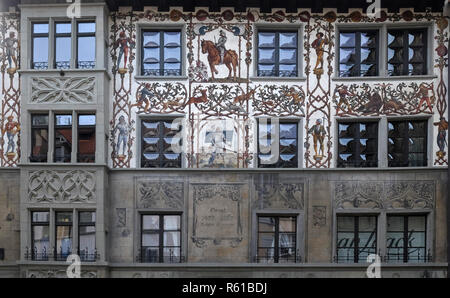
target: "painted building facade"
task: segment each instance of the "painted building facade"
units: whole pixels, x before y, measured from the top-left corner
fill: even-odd
[[[0,248],[4,248],[0,268],[0,276],[41,277],[66,277],[66,257],[74,252],[82,257],[81,277],[365,277],[369,253],[381,256],[383,277],[447,277],[448,93],[448,28],[447,7],[430,0],[429,7],[384,8],[371,15],[364,9],[340,8],[294,8],[247,9],[195,7],[191,10],[176,5],[166,10],[152,6],[137,8],[121,1],[98,1],[76,4],[22,1],[18,6],[2,13],[0,26],[2,91],[0,155]]]

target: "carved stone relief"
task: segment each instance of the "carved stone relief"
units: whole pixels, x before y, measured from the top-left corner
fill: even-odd
[[[28,270],[27,273],[27,278],[67,278],[67,274],[66,270],[61,270],[52,269],[48,270]],[[82,270],[80,273],[80,277],[83,278],[97,278],[97,273],[96,271],[92,271]]]
[[[243,239],[242,212],[242,191],[243,184],[192,184],[193,194],[193,223],[192,240],[195,245],[200,248],[208,246],[209,244],[220,245],[225,241],[232,247],[237,247]]]
[[[32,171],[29,173],[28,192],[28,197],[31,202],[68,202],[66,203],[81,202],[88,203],[96,201],[96,177],[94,171],[75,170],[67,171],[39,170],[41,171]]]
[[[350,209],[357,208],[380,209],[432,209],[435,205],[435,181],[378,181],[356,182],[336,182],[334,196],[334,205],[336,209]]]
[[[126,227],[126,208],[116,208],[117,222],[116,226],[119,227]]]
[[[138,208],[168,208],[179,209],[183,208],[184,204],[184,183],[182,182],[163,181],[157,182],[137,181],[136,186],[136,202]]]
[[[64,78],[54,77],[43,78],[33,77],[31,84],[31,94],[30,103],[93,103],[95,100],[95,86],[96,82],[95,77],[62,77]]]
[[[257,193],[257,199],[254,204],[254,208],[267,209],[265,208],[280,209],[304,209],[304,183],[265,183],[255,185]]]
[[[326,226],[326,206],[313,206],[313,226],[316,227],[322,227]]]

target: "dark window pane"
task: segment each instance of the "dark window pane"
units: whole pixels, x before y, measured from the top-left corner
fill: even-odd
[[[96,121],[95,119],[95,115],[78,115],[78,153],[77,162],[95,162],[95,149],[96,145],[95,138],[95,125]]]
[[[268,76],[291,77],[298,75],[297,68],[298,57],[297,42],[297,32],[258,32],[258,55],[257,59],[258,65],[258,76]]]
[[[404,167],[413,166],[427,166],[427,120],[417,120],[415,121],[392,121],[388,123],[388,158],[390,167],[396,167],[400,166]]]
[[[368,122],[364,123],[356,122],[349,122],[347,123],[338,123],[338,167],[376,167],[378,163],[378,122]]]
[[[339,76],[344,77],[371,76],[376,76],[378,73],[378,47],[377,43],[378,31],[368,31],[366,32],[341,32],[340,35],[339,60]]]
[[[72,142],[72,115],[55,115],[55,143],[54,162],[71,162]]]
[[[258,219],[258,233],[257,256],[257,261],[265,263],[275,263],[298,262],[296,236],[296,217],[272,217],[260,216]]]
[[[31,162],[47,162],[48,144],[48,115],[32,115],[32,126],[31,133],[32,149],[30,159]]]

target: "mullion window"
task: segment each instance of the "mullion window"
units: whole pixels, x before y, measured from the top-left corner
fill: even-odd
[[[95,150],[96,146],[95,133],[96,116],[92,114],[79,114],[78,117],[78,124],[77,128],[78,136],[78,147],[77,162],[95,163]]]
[[[32,66],[31,64],[32,69],[36,69],[41,70],[48,69],[49,44],[49,24],[42,22],[32,23],[32,35],[31,33],[32,41]]]
[[[32,241],[31,246],[31,259],[41,261],[47,260],[51,252],[50,250],[49,225],[49,211],[35,211],[31,213],[31,237]]]
[[[258,233],[257,256],[257,262],[275,263],[288,262],[297,262],[297,258],[296,249],[297,245],[296,238],[296,218],[291,216],[258,216]],[[280,229],[283,225],[281,222],[282,220],[288,224],[284,223],[283,231]]]
[[[292,122],[280,122],[277,124],[279,133],[278,144],[276,144],[279,148],[278,156],[276,157],[277,161],[271,164],[265,164],[260,161],[273,154],[273,152],[261,153],[261,140],[265,140],[269,141],[263,146],[271,146],[274,135],[273,137],[274,124],[269,120],[265,123],[260,122],[258,125],[258,165],[262,168],[293,168],[298,167],[298,123]],[[268,133],[265,138],[262,138],[262,132],[261,127],[263,127],[264,131]]]
[[[149,76],[180,76],[182,67],[181,58],[181,30],[143,30],[141,35],[142,39],[141,50],[141,68],[142,75]],[[159,55],[159,59],[155,58],[157,53]]]
[[[94,21],[77,22],[77,68],[82,69],[91,69],[95,68],[96,60],[96,24]]]
[[[378,75],[378,31],[341,31],[340,34],[339,61],[339,76],[344,77],[374,76]],[[366,58],[362,60],[363,57],[362,52],[367,51],[369,52]],[[348,55],[344,57],[345,51],[351,51]],[[363,44],[363,35],[365,38],[365,44]],[[353,43],[352,40],[352,35],[353,37]]]
[[[258,36],[258,53],[257,68],[258,76],[292,77],[297,76],[298,74],[298,35],[296,31],[259,31]],[[281,43],[281,36],[285,35],[288,39],[290,34],[292,45],[287,44],[283,45]],[[283,50],[287,52],[293,49],[294,53],[289,56],[284,57],[281,53]],[[264,42],[271,36],[273,36],[273,42],[268,44]],[[267,52],[272,51],[271,57],[267,57]],[[281,69],[281,65],[287,67],[287,69]]]
[[[174,123],[170,118],[166,120],[143,120],[141,132],[142,134],[142,142],[141,167],[165,167],[163,168],[171,167],[177,168],[181,167],[181,153],[176,153],[172,150],[171,145],[176,145],[177,142],[179,146],[183,143],[181,138],[177,141],[178,138],[177,133],[181,131],[181,127],[178,123]],[[178,128],[173,129],[172,125],[178,125]]]
[[[390,121],[388,124],[388,149],[389,167],[427,166],[427,120],[408,120],[406,121]]]
[[[54,67],[57,69],[70,69],[71,49],[71,43],[72,39],[71,32],[71,22],[56,22],[54,28],[54,40],[55,54]],[[68,55],[65,59],[62,58]],[[67,30],[67,25],[68,27],[69,30]]]
[[[425,75],[427,72],[427,65],[426,61],[427,53],[427,35],[425,29],[417,29],[411,30],[405,29],[407,30],[388,30],[388,72],[390,76],[411,75]]]
[[[338,149],[338,167],[376,167],[378,163],[378,156],[377,152],[378,142],[378,122],[340,122],[338,125],[338,138],[339,142]]]
[[[376,247],[377,235],[376,231],[377,227],[377,220],[375,216],[337,216],[337,226],[338,224],[337,233],[336,258],[337,263],[345,262],[344,263],[352,262],[357,263],[366,261],[368,255],[376,253]],[[364,225],[362,221],[366,221]]]
[[[142,215],[141,220],[142,233],[141,240],[141,262],[158,262],[162,263],[167,262],[172,263],[177,262],[181,262],[181,215],[176,215],[167,214],[163,215]],[[151,220],[151,228],[145,228],[145,219]],[[169,219],[175,219],[175,221],[171,223]],[[170,224],[175,225],[170,227]],[[167,224],[169,227],[166,227],[166,222]]]
[[[78,253],[82,261],[96,261],[96,213],[92,211],[80,211],[78,219]]]
[[[31,146],[32,146],[30,158],[30,162],[47,162],[48,146],[48,133],[49,129],[48,124],[48,115],[42,114],[35,114],[31,116],[31,134],[32,132],[31,141]]]
[[[62,114],[60,115],[55,115],[55,127],[54,125],[55,130],[54,137],[55,135],[54,150],[54,162],[60,162],[69,163],[71,162],[72,144],[72,115],[68,114]]]
[[[56,219],[55,230],[55,260],[63,260],[65,261],[68,256],[72,253],[72,237],[73,239],[72,230],[72,226],[73,222],[72,218],[73,214],[70,210],[69,212],[56,212],[55,215]]]
[[[426,262],[430,256],[426,253],[426,215],[389,215],[387,218],[387,237],[386,241],[387,247],[387,262]]]

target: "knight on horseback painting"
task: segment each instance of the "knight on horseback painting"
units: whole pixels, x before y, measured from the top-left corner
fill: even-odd
[[[219,37],[216,43],[210,40],[202,39],[201,42],[201,50],[202,54],[207,54],[207,58],[210,68],[211,72],[212,80],[215,80],[215,75],[219,74],[219,71],[215,67],[219,65],[224,65],[228,68],[229,72],[227,79],[231,79],[236,80],[237,74],[237,69],[239,61],[239,57],[235,50],[227,50],[225,46],[227,39],[226,33],[222,30],[219,30]]]

